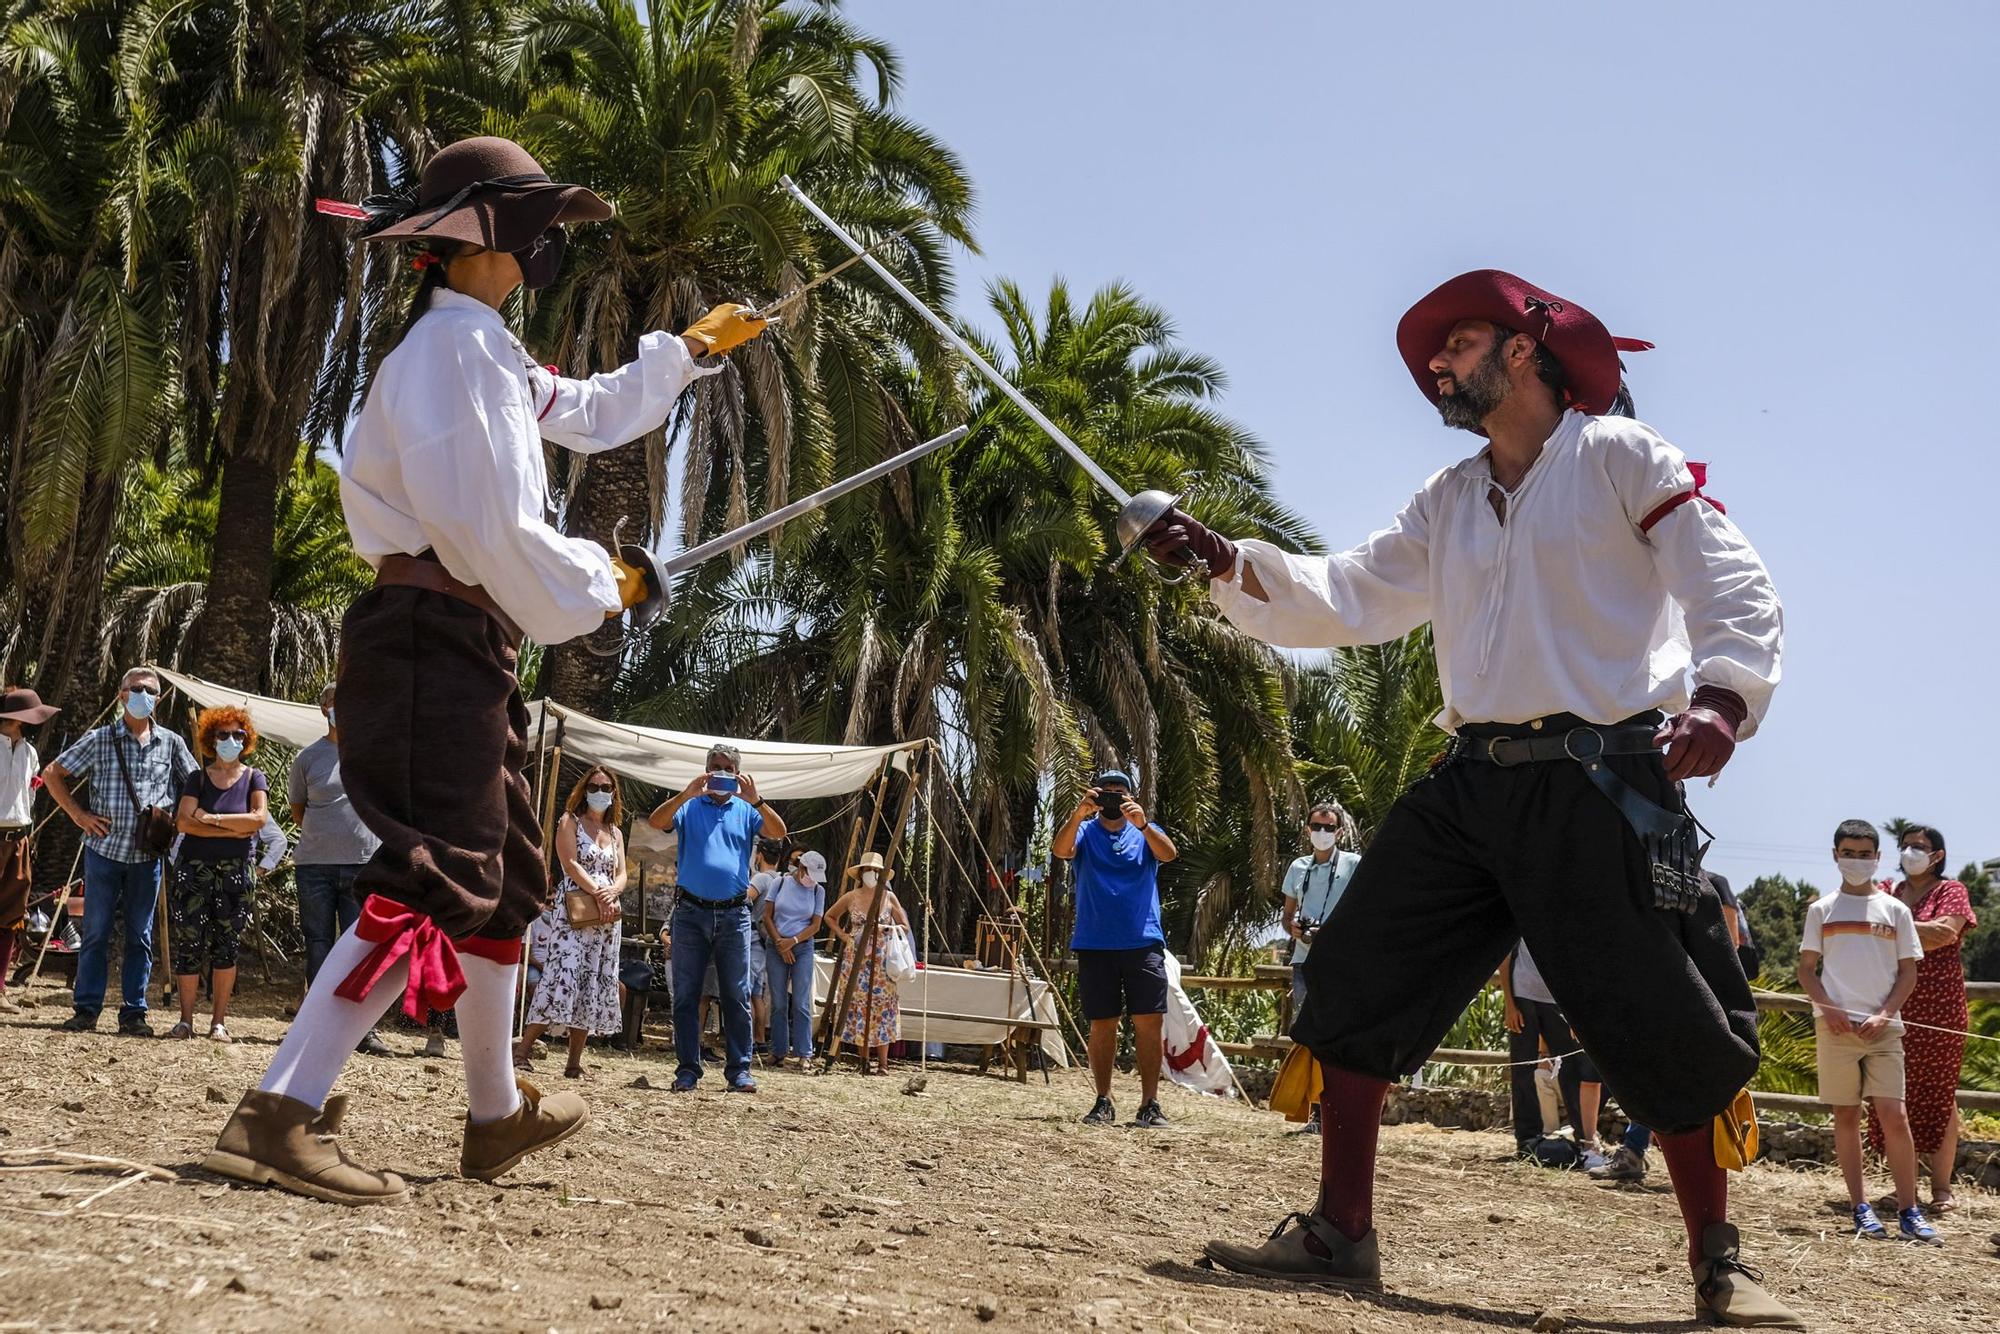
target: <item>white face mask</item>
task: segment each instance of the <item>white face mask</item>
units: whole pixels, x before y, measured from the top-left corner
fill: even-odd
[[[1879,857],[1871,858],[1854,858],[1836,857],[1836,863],[1845,882],[1850,885],[1862,885],[1872,880],[1879,867]]]
[[[586,803],[592,811],[601,814],[607,811],[612,806],[613,794],[605,792],[591,792],[586,794]]]
[[[1916,847],[1906,847],[1900,851],[1900,863],[1906,875],[1916,875],[1924,873],[1929,869],[1934,852]]]
[[[862,885],[867,888],[874,888],[878,882],[879,877],[878,873],[872,870],[862,872],[860,877]]]
[[[331,729],[335,728],[335,709],[330,705],[326,711],[327,726]]]
[[[1336,845],[1338,836],[1335,831],[1311,830],[1309,835],[1312,846],[1319,851],[1325,851],[1333,849]]]

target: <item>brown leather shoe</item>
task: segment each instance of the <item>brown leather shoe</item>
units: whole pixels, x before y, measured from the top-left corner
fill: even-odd
[[[1205,1256],[1217,1266],[1235,1272],[1299,1282],[1345,1286],[1373,1290],[1381,1289],[1379,1248],[1376,1234],[1372,1229],[1358,1241],[1350,1241],[1325,1219],[1314,1214],[1292,1213],[1279,1223],[1266,1242],[1253,1248],[1223,1241],[1210,1241],[1204,1248]],[[1318,1255],[1306,1245],[1308,1235],[1318,1241],[1328,1254]]]
[[[558,1144],[580,1130],[589,1120],[589,1108],[581,1096],[570,1091],[544,1097],[531,1083],[517,1077],[522,1103],[512,1115],[487,1124],[473,1124],[468,1116],[461,1158],[461,1174],[488,1182],[506,1173],[532,1152]]]
[[[202,1166],[209,1172],[252,1184],[272,1184],[318,1200],[355,1205],[399,1201],[406,1193],[406,1184],[394,1173],[373,1171],[347,1158],[334,1140],[347,1105],[343,1095],[329,1098],[323,1111],[295,1099],[253,1089],[245,1094]]]
[[[1695,1269],[1697,1296],[1695,1318],[1705,1324],[1732,1327],[1806,1329],[1805,1320],[1772,1297],[1761,1285],[1761,1273],[1741,1262],[1739,1229],[1729,1223],[1716,1223],[1706,1226],[1702,1239],[1703,1262]]]

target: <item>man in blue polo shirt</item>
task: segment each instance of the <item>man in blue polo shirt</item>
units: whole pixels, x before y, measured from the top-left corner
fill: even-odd
[[[1155,1129],[1167,1124],[1156,1097],[1164,1050],[1162,1030],[1168,995],[1157,876],[1159,865],[1176,859],[1177,848],[1133,798],[1131,778],[1120,770],[1105,770],[1053,841],[1053,856],[1074,862],[1076,912],[1072,948],[1078,960],[1079,1001],[1090,1024],[1088,1054],[1098,1098],[1084,1120],[1086,1124],[1113,1125],[1116,1111],[1109,1095],[1121,1014],[1131,1014],[1143,1100],[1133,1125]]]
[[[655,829],[673,828],[677,836],[677,893],[669,930],[673,996],[673,1021],[678,1068],[671,1091],[691,1092],[701,1076],[700,1006],[704,974],[713,959],[720,985],[719,1001],[726,1046],[725,1080],[728,1091],[754,1093],[758,1085],[749,1073],[752,1051],[749,981],[751,855],[759,836],[782,840],[787,831],[782,818],[759,796],[754,779],[740,772],[740,754],[735,747],[718,742],[709,751],[704,773],[651,813],[648,823]]]

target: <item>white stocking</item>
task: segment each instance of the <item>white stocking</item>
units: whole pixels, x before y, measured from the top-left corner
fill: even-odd
[[[258,1088],[320,1108],[357,1045],[391,1005],[402,999],[408,976],[408,959],[399,960],[374,986],[365,1000],[357,1003],[334,994],[350,972],[367,958],[376,945],[359,938],[351,926],[334,944]]]
[[[521,1105],[513,1065],[513,1024],[517,965],[500,963],[462,951],[458,957],[467,988],[455,1007],[471,1122],[484,1125],[511,1115]]]

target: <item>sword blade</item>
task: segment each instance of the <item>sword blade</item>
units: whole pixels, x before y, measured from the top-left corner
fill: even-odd
[[[850,234],[814,203],[788,175],[780,179],[785,189],[811,214],[850,249],[907,304],[1048,435],[1054,443],[1072,457],[1097,484],[1123,507],[1132,500],[1132,494],[1123,488],[966,341],[860,245]]]
[[[837,498],[963,439],[968,433],[969,427],[959,426],[725,533],[681,552],[661,564],[667,576],[677,575],[727,551],[743,545],[789,521],[822,508]]]

